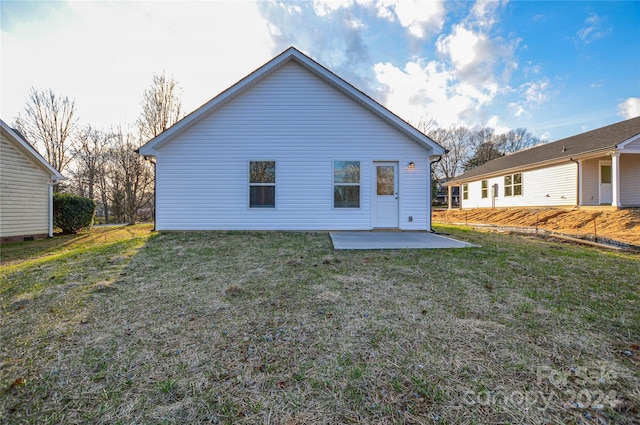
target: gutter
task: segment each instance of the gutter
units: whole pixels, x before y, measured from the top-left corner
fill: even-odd
[[[580,162],[572,157],[569,160],[576,163],[577,167],[576,186],[576,208],[579,208],[580,204]]]
[[[157,199],[156,192],[157,182],[156,161],[151,159],[156,157],[145,155],[140,153],[140,148],[133,151],[140,155],[142,155],[145,161],[149,161],[153,164],[154,174],[153,198],[153,223],[154,225],[152,231],[156,231],[157,226],[156,223]]]
[[[53,187],[59,183],[61,179],[52,176],[48,185],[48,213],[49,217],[48,224],[48,237],[53,238],[53,221],[54,223],[53,214]]]
[[[433,221],[432,210],[432,205],[433,201],[431,198],[431,190],[432,190],[431,186],[432,182],[431,180],[433,173],[432,166],[437,163],[441,161],[443,155],[439,155],[437,159],[430,162],[429,167],[428,183],[429,197],[428,199],[430,200],[428,208],[429,218],[429,232],[436,233],[432,225]],[[445,154],[449,153],[445,150]]]

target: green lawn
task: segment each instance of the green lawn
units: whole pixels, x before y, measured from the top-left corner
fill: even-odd
[[[482,247],[456,250],[334,251],[327,233],[247,232],[153,233],[149,225],[95,229],[80,235],[1,246],[0,423],[174,423],[319,424],[348,423],[536,423],[637,423],[640,419],[640,256],[526,237],[476,232],[454,226],[437,228]]]

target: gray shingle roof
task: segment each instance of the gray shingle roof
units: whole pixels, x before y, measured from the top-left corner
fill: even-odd
[[[630,119],[563,139],[497,158],[452,179],[447,183],[460,183],[464,181],[475,180],[479,177],[499,175],[501,171],[510,170],[517,168],[525,169],[546,163],[566,161],[572,158],[577,159],[592,153],[603,152],[615,149],[617,145],[640,133],[640,117]]]

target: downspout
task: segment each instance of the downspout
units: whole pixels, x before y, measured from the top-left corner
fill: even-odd
[[[60,182],[56,179],[51,177],[48,187],[48,211],[49,218],[48,223],[48,237],[53,238],[53,187]]]
[[[156,231],[157,226],[156,224],[157,198],[156,194],[157,180],[156,165],[156,161],[151,159],[155,157],[140,154],[139,149],[137,149],[133,152],[143,156],[144,160],[153,163],[154,175],[153,198],[153,223],[154,225],[152,231]]]
[[[443,155],[439,155],[437,159],[430,162],[429,167],[428,183],[429,197],[428,199],[430,200],[428,208],[429,220],[429,232],[436,233],[432,225],[432,206],[433,200],[431,199],[432,181],[433,170],[432,169],[433,165],[441,161]]]
[[[156,162],[155,160],[152,161],[154,171],[154,175],[153,200],[153,221],[154,225],[152,230],[156,232],[156,220],[157,202],[157,198],[156,191],[157,183]]]
[[[576,187],[576,208],[577,210],[580,206],[580,165],[579,161],[574,159],[571,156],[570,161],[575,162],[577,166]]]

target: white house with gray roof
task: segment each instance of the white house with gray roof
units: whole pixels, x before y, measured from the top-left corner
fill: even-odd
[[[366,230],[381,228],[409,230],[427,230],[431,228],[430,205],[430,163],[446,152],[441,146],[362,92],[296,49],[291,47],[138,149],[140,154],[156,161],[156,229],[161,230]]]
[[[592,206],[640,207],[640,116],[631,119],[495,159],[454,178],[447,183],[449,189],[459,185],[461,208],[517,207],[559,207]]]

